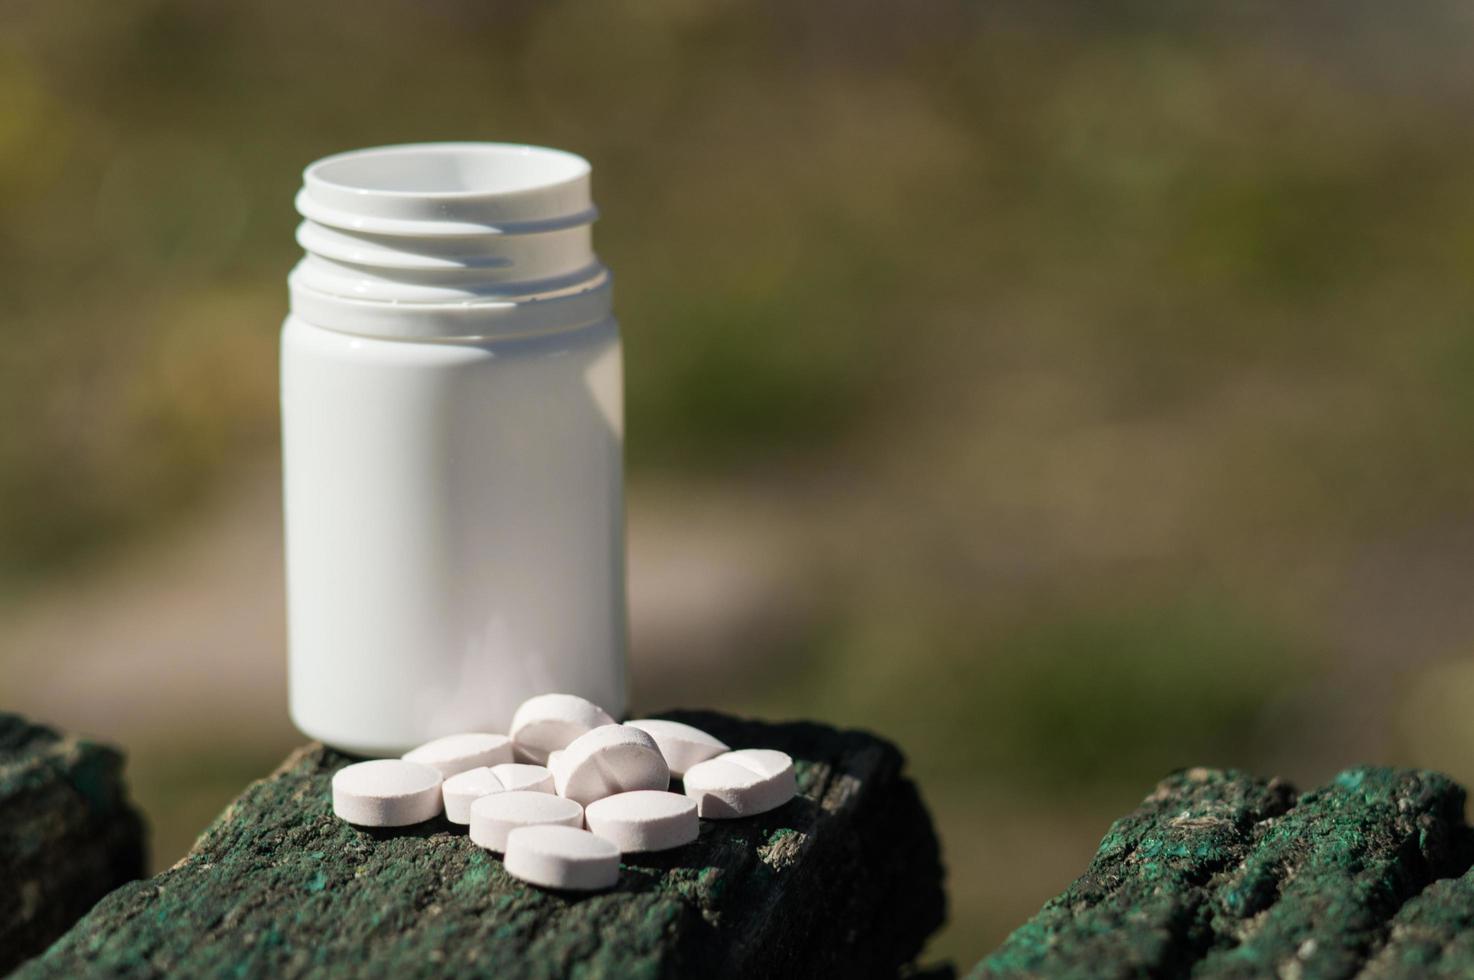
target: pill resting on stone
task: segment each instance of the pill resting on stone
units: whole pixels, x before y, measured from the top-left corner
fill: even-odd
[[[730,747],[718,739],[699,729],[683,723],[664,719],[639,719],[625,723],[642,730],[653,738],[665,759],[673,776],[680,777],[693,765],[729,751]]]
[[[467,733],[447,736],[430,741],[408,752],[403,756],[405,760],[432,766],[447,777],[475,768],[513,762],[511,741],[507,736],[487,733]]]
[[[506,790],[518,790],[533,791],[551,794],[555,793],[554,779],[551,771],[545,766],[517,763],[505,763],[491,767],[492,771]]]
[[[641,790],[612,795],[589,804],[585,812],[585,823],[590,832],[615,844],[621,852],[647,852],[664,850],[681,846],[697,839],[699,828],[696,801],[682,795],[665,791]]]
[[[587,831],[566,826],[533,826],[517,828],[509,833],[503,865],[508,873],[521,880],[544,888],[584,891],[599,890],[613,886],[618,881],[620,852],[614,844]]]
[[[465,825],[471,822],[470,811],[472,803],[484,796],[509,791],[526,791],[554,794],[554,782],[551,772],[546,767],[524,764],[505,763],[494,766],[471,769],[447,778],[442,785],[445,813],[449,822]]]
[[[597,728],[578,737],[564,749],[554,773],[557,793],[585,805],[614,794],[636,790],[666,790],[669,785],[669,769],[654,740],[643,731],[628,726],[614,724]]]
[[[529,699],[521,704],[513,716],[510,732],[518,761],[546,764],[549,752],[563,748],[579,736],[593,729],[615,723],[614,719],[598,706],[583,698],[568,694],[544,694]]]
[[[358,826],[392,827],[416,824],[433,818],[441,812],[441,773],[432,767],[399,759],[382,759],[348,765],[334,775],[332,781],[333,810],[338,817]]]
[[[583,808],[578,803],[552,794],[530,791],[507,791],[482,797],[472,803],[470,811],[470,838],[475,844],[496,852],[506,851],[508,833],[517,828],[544,825],[559,825],[574,828],[582,828]]]
[[[445,815],[449,822],[464,825],[471,823],[470,811],[472,803],[484,796],[504,792],[507,788],[490,767],[479,767],[449,777],[441,784]]]
[[[791,757],[781,751],[765,749],[745,749],[729,752],[693,766],[684,776],[685,794],[696,801],[700,818],[730,818],[750,816],[766,812],[784,804],[796,794],[796,780]]]

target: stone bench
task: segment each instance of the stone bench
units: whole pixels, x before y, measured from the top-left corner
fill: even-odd
[[[915,970],[915,957],[945,912],[937,845],[928,817],[894,747],[871,736],[807,724],[767,725],[706,713],[672,713],[737,745],[782,748],[797,759],[801,798],[759,819],[704,823],[699,842],[675,852],[630,858],[612,892],[579,897],[538,891],[507,877],[499,862],[443,821],[397,831],[356,830],[331,817],[330,775],[350,759],[315,744],[300,750],[227,808],[183,861],[157,877],[123,885],[143,868],[142,821],[126,800],[116,751],[0,714],[0,973],[21,963],[17,977],[154,976],[888,976]],[[1474,974],[1474,835],[1464,818],[1464,790],[1436,772],[1361,767],[1311,792],[1237,772],[1193,769],[1166,778],[1135,811],[1113,824],[1086,872],[972,971],[974,978],[1148,976],[1330,978],[1464,977]]]
[[[677,851],[628,858],[615,890],[583,897],[539,891],[509,877],[496,857],[472,845],[463,829],[438,821],[405,830],[368,831],[348,826],[331,814],[329,778],[351,759],[316,744],[300,749],[269,777],[250,786],[211,826],[186,858],[165,873],[114,890],[45,953],[20,967],[18,978],[108,976],[340,976],[635,977],[892,976],[909,966],[944,916],[941,864],[930,820],[894,746],[869,735],[810,724],[763,724],[707,713],[666,714],[706,729],[734,746],[780,748],[795,757],[801,796],[774,812],[748,820],[703,822],[700,840]]]

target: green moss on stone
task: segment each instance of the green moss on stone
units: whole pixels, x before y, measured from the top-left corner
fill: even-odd
[[[100,898],[118,885],[144,873],[144,824],[127,799],[122,777],[122,756],[114,749],[86,740],[67,737],[15,715],[0,713],[0,974],[47,946]]]
[[[1286,783],[1259,780],[1241,773],[1192,770],[1169,777],[1135,811],[1112,826],[1087,872],[979,965],[974,977],[1126,977],[1145,976],[1335,978],[1358,976],[1474,975],[1474,941],[1462,937],[1474,920],[1474,880],[1465,872],[1474,857],[1474,836],[1464,822],[1464,790],[1435,772],[1360,767],[1340,774],[1325,787],[1297,797]]]
[[[244,976],[746,977],[778,975],[890,975],[912,960],[942,917],[941,869],[930,823],[896,749],[872,736],[807,724],[765,725],[708,714],[676,715],[736,745],[782,748],[801,761],[803,794],[780,810],[749,820],[704,822],[699,840],[673,852],[627,856],[617,889],[594,895],[559,894],[528,887],[507,875],[500,861],[471,844],[464,831],[441,820],[403,830],[363,830],[341,822],[331,814],[329,780],[350,759],[316,745],[298,752],[270,777],[251,786],[208,830],[180,866],[111,894],[44,956],[23,967],[19,980],[96,975],[219,977]]]

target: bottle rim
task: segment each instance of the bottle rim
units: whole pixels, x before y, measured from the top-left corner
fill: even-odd
[[[320,159],[305,167],[297,207],[304,217],[331,226],[374,233],[442,236],[446,235],[535,233],[589,223],[596,217],[589,190],[591,167],[587,159],[568,151],[525,144],[484,142],[444,142],[379,146],[343,152]]]

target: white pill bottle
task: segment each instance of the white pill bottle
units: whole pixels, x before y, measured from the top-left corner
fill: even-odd
[[[553,149],[494,143],[444,143],[366,149],[325,158],[305,170],[297,239],[307,254],[289,275],[291,310],[282,331],[281,392],[284,448],[290,704],[293,721],[306,734],[343,750],[394,755],[433,737],[464,731],[506,732],[516,705],[529,696],[553,691],[577,693],[619,715],[626,701],[621,345],[610,307],[610,277],[591,249],[590,165],[580,157]]]

